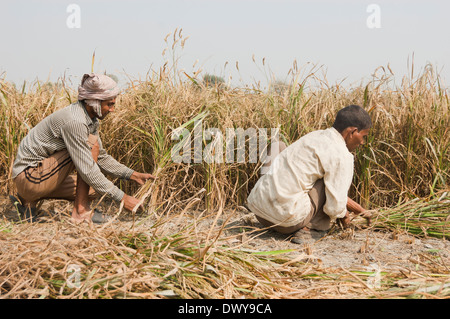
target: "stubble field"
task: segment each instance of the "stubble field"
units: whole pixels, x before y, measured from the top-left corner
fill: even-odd
[[[101,226],[75,225],[70,222],[71,203],[61,201],[48,201],[43,204],[40,223],[21,222],[7,198],[14,191],[11,169],[19,143],[29,130],[46,116],[76,100],[76,93],[63,83],[34,83],[24,87],[16,87],[4,79],[0,81],[0,171],[2,203],[0,226],[0,292],[2,298],[325,298],[444,298],[450,296],[449,246],[450,198],[448,193],[450,125],[448,91],[430,66],[415,76],[406,76],[397,84],[387,69],[380,68],[368,83],[350,88],[329,84],[314,73],[293,70],[292,82],[263,89],[258,87],[232,88],[223,85],[207,85],[196,77],[164,68],[143,81],[131,81],[118,100],[118,107],[101,123],[101,137],[108,152],[119,161],[136,170],[153,173],[157,178],[140,187],[121,181],[115,181],[123,190],[142,199],[144,211],[138,214],[123,211],[120,206],[105,199],[96,202],[103,211],[115,217],[117,222]],[[330,127],[338,109],[350,104],[360,104],[371,114],[374,125],[366,145],[355,153],[355,175],[349,195],[365,207],[374,210],[374,219],[369,228],[356,218],[351,229],[341,229],[337,224],[329,235],[313,245],[305,246],[292,243],[290,238],[261,227],[252,214],[242,208],[247,196],[258,178],[259,162],[251,164],[248,150],[244,162],[208,161],[174,163],[171,152],[177,143],[172,134],[178,128],[186,128],[193,138],[196,123],[201,123],[203,132],[213,128],[223,133],[230,128],[279,128],[283,140],[289,144],[310,131]],[[202,149],[221,154],[212,137],[202,136]]]

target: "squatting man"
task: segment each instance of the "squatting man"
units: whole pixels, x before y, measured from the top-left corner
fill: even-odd
[[[90,73],[83,76],[81,84],[78,88],[78,101],[48,116],[33,128],[29,132],[21,142],[13,166],[12,174],[17,190],[17,196],[10,195],[22,218],[34,222],[37,218],[36,206],[39,201],[47,199],[64,199],[74,202],[71,218],[77,223],[86,221],[100,224],[106,222],[111,218],[96,209],[92,210],[90,206],[91,200],[101,195],[107,195],[118,202],[123,202],[124,208],[131,211],[140,207],[140,201],[136,198],[126,194],[109,180],[104,174],[117,178],[134,181],[142,185],[149,179],[154,177],[150,174],[137,172],[118,162],[108,154],[103,147],[99,134],[99,121],[115,110],[116,98],[120,92],[116,82],[106,75]],[[71,174],[75,169],[77,174]]]
[[[332,127],[322,130],[314,131],[305,135],[295,142],[287,147],[283,142],[278,142],[273,148],[280,154],[269,154],[269,159],[261,169],[261,176],[249,195],[246,207],[255,214],[259,222],[265,227],[270,227],[276,231],[285,234],[294,234],[292,241],[298,243],[311,243],[325,236],[335,220],[340,219],[345,228],[350,225],[349,211],[370,221],[371,213],[347,196],[352,181],[354,166],[354,158],[352,152],[364,143],[372,124],[369,114],[362,107],[355,105],[349,105],[338,112]]]

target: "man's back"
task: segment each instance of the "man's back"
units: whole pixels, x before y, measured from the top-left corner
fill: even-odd
[[[339,217],[346,212],[347,193],[350,186],[353,174],[353,157],[346,147],[345,142],[340,134],[333,127],[325,130],[314,131],[302,137],[287,148],[275,158],[267,174],[261,177],[250,194],[248,200],[249,208],[256,214],[273,223],[291,226],[300,222],[310,211],[311,205],[308,193],[312,188],[317,180],[324,178],[327,201],[323,209],[332,217]]]
[[[66,144],[62,136],[62,129],[67,128],[70,124],[70,129],[79,130],[81,134],[97,134],[98,126],[98,121],[93,122],[89,117],[81,103],[77,102],[55,112],[48,116],[34,127],[20,143],[18,153],[13,168],[12,176],[13,178],[20,174],[27,166],[35,167],[41,161],[54,153],[67,148]]]

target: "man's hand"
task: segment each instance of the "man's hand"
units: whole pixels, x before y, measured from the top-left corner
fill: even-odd
[[[367,210],[363,210],[357,213],[354,213],[355,215],[360,216],[366,219],[368,227],[369,225],[370,227],[370,223],[372,215],[371,211]],[[343,228],[348,228],[351,224],[351,220],[349,212],[347,210],[346,216],[340,219],[339,219]]]
[[[339,221],[340,221],[343,228],[347,228],[351,225],[351,221],[350,216],[348,211],[347,210],[345,217],[339,219]]]
[[[347,209],[352,212],[356,215],[360,216],[366,219],[367,221],[367,225],[370,225],[370,223],[372,215],[371,211],[365,209],[360,205],[351,199],[349,197],[347,200]],[[347,214],[348,216],[348,211]]]
[[[372,214],[373,213],[369,210],[364,210],[360,213],[356,215],[358,215],[366,219],[367,223],[367,225],[370,225]]]
[[[140,202],[137,198],[124,194],[122,201],[124,204],[124,208],[129,211],[133,211],[134,208],[136,212],[138,209],[142,209]],[[144,185],[147,180],[150,179],[156,179],[153,175],[145,173],[134,172],[130,177],[130,179],[136,182],[140,185]]]
[[[132,210],[136,208],[136,212],[138,209],[142,209],[140,205],[140,200],[137,199],[137,198],[124,194],[122,201],[124,204],[124,208],[129,211],[134,211]]]
[[[134,172],[131,176],[130,179],[136,182],[140,185],[144,185],[147,180],[150,179],[155,179],[155,177],[153,175],[145,173]]]

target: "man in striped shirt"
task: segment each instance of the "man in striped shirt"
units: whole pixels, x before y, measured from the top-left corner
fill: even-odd
[[[36,218],[36,203],[43,199],[64,199],[74,201],[72,217],[75,222],[92,221],[96,223],[103,223],[107,221],[108,217],[90,209],[90,200],[98,195],[107,195],[118,202],[123,201],[125,210],[132,210],[138,207],[140,200],[126,194],[106,178],[105,174],[118,178],[134,181],[142,185],[149,179],[154,177],[150,174],[137,172],[121,164],[105,152],[98,133],[99,121],[114,110],[116,100],[119,90],[115,81],[105,75],[91,73],[84,75],[78,90],[78,101],[52,114],[36,125],[20,143],[16,159],[13,166],[12,176],[17,187],[18,199],[10,196],[25,219],[32,221]],[[70,174],[75,168],[77,172],[76,176]]]

